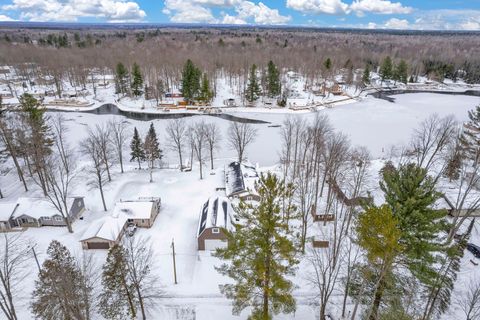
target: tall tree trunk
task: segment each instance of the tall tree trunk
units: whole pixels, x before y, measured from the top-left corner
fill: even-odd
[[[180,168],[181,171],[183,168],[183,162],[181,148],[178,149],[179,154]]]
[[[123,154],[120,150],[119,155],[119,159],[121,170],[122,175],[124,173],[123,162]]]
[[[140,307],[142,315],[142,320],[146,320],[146,315],[144,305],[143,297],[138,286],[136,286],[137,293],[138,299],[138,300]]]
[[[101,196],[103,207],[105,212],[106,210],[107,212],[107,209],[105,201],[103,189],[103,185],[101,181],[99,181],[99,188]]]
[[[210,147],[210,154],[211,166],[211,170],[214,170],[213,157],[213,147]]]

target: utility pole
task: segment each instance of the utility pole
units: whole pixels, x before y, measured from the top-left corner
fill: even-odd
[[[33,253],[35,260],[39,271],[40,273],[41,269],[38,259],[35,249],[35,246],[32,246],[31,249]]]
[[[174,274],[174,283],[177,284],[177,279],[176,268],[175,251],[174,240],[172,237],[172,245],[171,243],[172,251],[173,264]]]

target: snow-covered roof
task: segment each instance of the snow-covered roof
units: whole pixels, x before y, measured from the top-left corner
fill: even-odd
[[[255,167],[250,165],[242,164],[235,162],[231,162],[225,170],[225,180],[226,194],[229,196],[237,194],[244,192],[248,190],[253,191],[254,189],[254,183],[258,177],[258,175]]]
[[[111,214],[98,220],[91,224],[82,237],[81,241],[96,237],[112,241],[116,241],[121,233],[128,219],[150,219],[152,210],[155,203],[160,198],[139,198],[138,200],[117,202]]]
[[[225,178],[226,194],[230,196],[230,195],[245,191],[245,186],[242,173],[241,164],[238,162],[231,162],[227,167],[225,171]]]
[[[0,221],[8,221],[12,215],[17,205],[17,203],[0,203]]]
[[[151,216],[152,208],[155,202],[151,201],[126,201],[122,202],[117,202],[113,210],[112,215],[114,217],[124,217],[127,219],[149,219]]]
[[[17,218],[23,215],[26,215],[36,219],[43,217],[51,217],[56,215],[60,215],[59,211],[55,207],[48,199],[44,198],[30,198],[22,197],[17,199],[17,205],[18,205],[14,213],[14,218]],[[72,197],[67,199],[67,205],[69,209],[72,207],[73,201],[76,199]]]
[[[122,215],[117,217],[109,216],[104,217],[92,223],[82,236],[81,241],[87,240],[95,237],[111,241],[116,241],[119,237],[126,223],[128,218]]]
[[[228,198],[216,195],[209,198],[201,207],[199,223],[198,230],[198,236],[200,236],[206,228],[219,227],[223,228],[230,229],[231,225],[231,214],[233,214],[233,209],[230,202]]]

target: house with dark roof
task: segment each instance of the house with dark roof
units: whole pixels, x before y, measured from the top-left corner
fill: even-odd
[[[255,193],[254,182],[258,179],[258,175],[255,167],[241,163],[237,162],[232,162],[226,166],[225,171],[225,192],[228,198],[233,199],[240,199],[246,201],[258,201],[260,200],[259,196]]]
[[[198,250],[214,251],[218,248],[225,248],[228,244],[227,237],[225,231],[233,229],[231,224],[233,212],[232,207],[228,198],[219,196],[212,196],[201,206],[198,228],[197,234]]]

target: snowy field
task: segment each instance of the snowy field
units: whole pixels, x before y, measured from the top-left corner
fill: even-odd
[[[200,207],[214,192],[222,173],[223,165],[235,154],[228,147],[225,138],[229,120],[203,115],[186,118],[188,122],[201,120],[217,122],[223,134],[222,147],[217,153],[216,167],[215,171],[206,170],[205,179],[199,180],[198,168],[194,166],[192,172],[182,172],[172,169],[155,170],[153,183],[149,183],[148,171],[135,170],[136,163],[127,163],[126,172],[122,175],[116,167],[113,180],[105,189],[108,210],[112,209],[115,202],[121,199],[134,199],[140,196],[161,196],[162,208],[152,229],[138,229],[135,237],[149,237],[157,258],[154,272],[159,275],[166,296],[159,304],[152,319],[246,319],[248,309],[238,317],[232,316],[230,302],[221,296],[218,285],[229,281],[215,271],[214,266],[220,262],[208,253],[196,251],[196,232]],[[369,148],[374,158],[381,158],[391,146],[400,146],[408,141],[413,129],[433,112],[443,116],[453,114],[458,121],[465,121],[469,110],[480,104],[480,97],[420,94],[397,95],[395,103],[370,97],[359,102],[320,111],[328,115],[335,129],[349,135],[353,145],[363,145]],[[40,262],[46,258],[45,251],[50,241],[56,239],[67,245],[72,252],[79,256],[84,253],[94,254],[100,268],[106,255],[105,251],[82,251],[79,240],[90,223],[104,215],[98,190],[89,190],[85,185],[87,176],[81,176],[80,182],[73,193],[85,196],[87,210],[84,214],[84,219],[74,223],[74,234],[69,234],[65,228],[43,227],[26,231],[26,235],[36,241]],[[250,162],[265,167],[274,166],[278,161],[278,154],[281,148],[280,128],[270,125],[281,125],[286,116],[313,118],[316,113],[302,113],[291,115],[276,113],[235,112],[235,116],[265,120],[271,124],[256,124],[258,136],[255,142],[247,151]],[[88,127],[107,122],[114,115],[97,115],[85,113],[64,113],[69,120],[69,142],[76,147],[86,136]],[[299,287],[295,290],[298,306],[296,315],[280,316],[275,319],[316,319],[316,311],[310,304],[313,294],[306,284],[303,269],[301,264],[294,281]],[[20,319],[31,319],[28,305],[37,269],[32,259],[31,275],[24,283]],[[3,201],[14,201],[18,197],[27,195],[13,175],[2,178],[2,189],[7,198]],[[165,162],[172,166],[177,164],[175,153],[165,150],[165,127],[168,120],[153,120],[162,147],[165,151]],[[465,283],[474,275],[480,277],[480,271],[469,263],[470,254],[466,254],[462,264],[458,285]],[[173,285],[173,272],[170,243],[175,240],[179,284]],[[136,126],[143,137],[151,123],[128,119],[130,127]],[[79,155],[80,165],[88,165],[84,156]],[[474,230],[475,238],[479,239],[478,230]],[[29,196],[40,193],[34,190]],[[444,319],[453,319],[451,314]],[[333,297],[335,301],[341,297]]]

